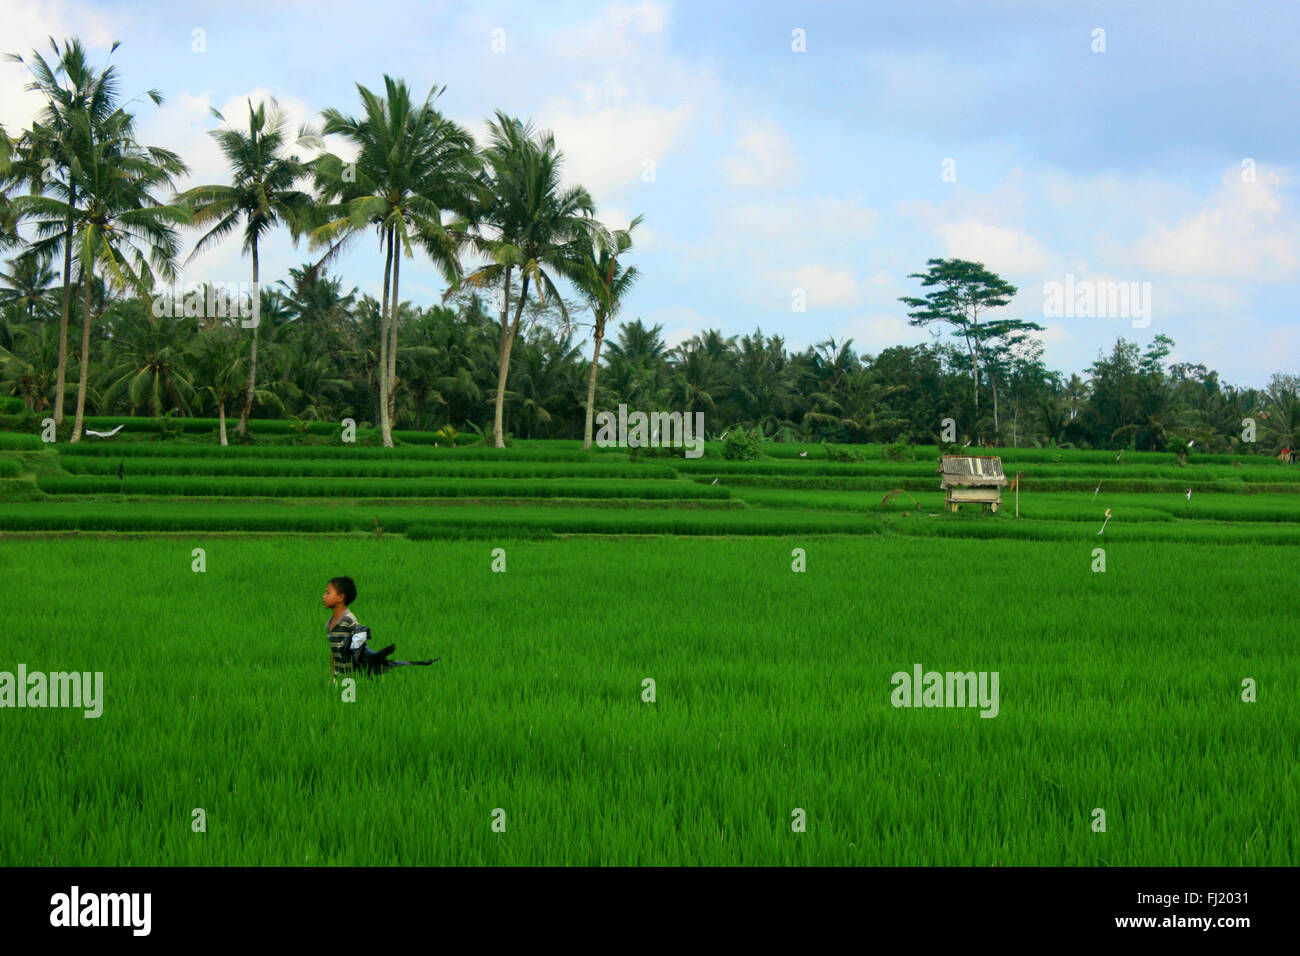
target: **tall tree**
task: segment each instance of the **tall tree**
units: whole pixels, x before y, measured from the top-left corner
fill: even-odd
[[[17,228],[17,220],[8,193],[17,185],[13,160],[15,151],[13,142],[0,124],[0,251],[20,244]]]
[[[199,239],[186,262],[224,239],[243,222],[243,251],[251,255],[253,307],[260,305],[259,243],[275,226],[287,225],[295,242],[306,226],[311,210],[311,196],[296,187],[309,173],[306,164],[289,151],[291,146],[316,147],[320,138],[306,126],[301,127],[293,144],[288,143],[287,122],[273,98],[269,115],[266,102],[248,103],[248,130],[229,128],[211,131],[230,165],[232,184],[199,186],[187,191],[179,200],[192,209],[195,224],[212,227]],[[256,390],[260,309],[251,327],[248,372],[236,433],[242,437],[247,435],[248,421]],[[225,124],[225,117],[213,108],[210,113]]]
[[[631,233],[642,220],[643,216],[636,216],[626,229],[610,233],[612,244],[596,243],[584,259],[574,281],[593,313],[593,357],[588,380],[583,449],[590,449],[593,438],[593,419],[596,385],[601,349],[609,321],[617,316],[628,293],[639,277],[639,272],[635,266],[625,268],[619,265],[618,258],[632,247]]]
[[[900,296],[900,301],[911,308],[909,325],[923,327],[939,322],[953,326],[953,336],[964,339],[972,364],[972,387],[976,421],[978,422],[980,363],[982,335],[978,317],[987,310],[1005,306],[1017,292],[1016,288],[985,268],[983,264],[960,259],[944,259],[932,258],[927,261],[929,268],[925,273],[913,273],[908,277],[920,279],[923,287],[939,287],[922,298]]]
[[[378,231],[385,263],[380,318],[379,405],[382,442],[391,448],[391,432],[396,400],[401,257],[410,257],[415,244],[423,248],[445,279],[454,286],[461,275],[457,241],[443,221],[443,210],[468,216],[476,197],[471,178],[478,166],[471,135],[439,112],[433,104],[446,87],[434,86],[421,104],[416,105],[406,84],[385,74],[382,98],[358,83],[364,113],[359,118],[326,108],[323,133],[342,135],[358,149],[356,161],[348,164],[330,153],[315,161],[316,181],[332,218],[315,232],[316,240],[330,244],[326,260],[361,230],[373,225]]]
[[[226,410],[230,401],[242,393],[244,386],[243,362],[246,358],[240,346],[238,326],[233,324],[217,324],[202,332],[190,347],[196,398],[208,397],[219,413],[219,441],[222,446],[228,445]]]
[[[511,350],[520,325],[530,286],[535,284],[539,297],[553,296],[567,320],[567,313],[549,270],[571,277],[579,275],[583,248],[598,238],[607,246],[614,245],[594,219],[595,205],[587,191],[579,186],[564,188],[559,180],[563,156],[549,131],[535,131],[532,126],[497,110],[495,121],[489,121],[490,143],[483,153],[485,168],[484,188],[488,197],[475,213],[467,243],[490,260],[465,280],[481,286],[502,282],[501,341],[493,426],[494,446],[504,447],[503,413]],[[509,315],[511,304],[511,281],[515,268],[521,273],[521,286],[512,320]]]
[[[1032,347],[1033,338],[1030,333],[1043,330],[1039,324],[1018,319],[1000,319],[989,321],[979,328],[977,335],[981,349],[987,356],[986,364],[993,396],[993,428],[995,440],[1000,440],[1001,436],[999,416],[999,389],[1014,374],[1013,369],[1017,355]]]
[[[90,142],[82,137],[83,129],[88,136],[100,128],[118,109],[118,76],[113,65],[98,71],[89,65],[85,50],[79,39],[66,40],[63,49],[50,39],[55,61],[53,66],[34,50],[30,65],[18,54],[8,54],[6,59],[28,66],[34,78],[25,88],[42,96],[46,100],[31,129],[23,134],[16,147],[15,167],[36,193],[48,193],[63,201],[68,211],[62,223],[46,222],[38,233],[37,251],[45,258],[53,254],[55,245],[61,247],[63,266],[62,307],[54,403],[54,421],[60,426],[64,419],[64,399],[67,359],[67,336],[73,286],[73,235],[77,211],[85,205],[79,194],[74,169],[78,155],[90,150]],[[121,136],[132,136],[132,116],[124,114]],[[150,89],[143,94],[159,105],[163,102],[160,92]],[[121,44],[113,43],[110,56]]]
[[[77,207],[51,196],[21,196],[15,200],[22,214],[38,218],[38,229],[56,229],[71,216],[74,222],[73,243],[77,251],[84,299],[76,415],[71,442],[81,441],[89,370],[91,329],[97,317],[91,303],[96,268],[100,268],[113,287],[149,298],[156,274],[167,279],[174,278],[179,239],[175,226],[191,221],[188,212],[180,206],[165,205],[152,194],[158,189],[171,186],[187,169],[174,152],[156,147],[144,147],[133,142],[131,115],[119,110],[97,125],[87,113],[74,114],[70,120],[78,147],[70,166],[71,181],[85,205]]]

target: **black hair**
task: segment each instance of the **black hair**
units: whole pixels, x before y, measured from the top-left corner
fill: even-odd
[[[346,576],[331,578],[327,584],[333,585],[335,589],[343,596],[346,605],[350,605],[355,601],[357,593],[356,586],[352,579]]]

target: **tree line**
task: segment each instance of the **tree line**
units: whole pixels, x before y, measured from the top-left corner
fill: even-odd
[[[244,437],[250,415],[357,421],[375,425],[388,446],[395,428],[478,430],[502,447],[508,435],[592,439],[593,410],[618,406],[704,411],[712,435],[742,426],[782,440],[853,442],[939,442],[954,430],[961,443],[1160,449],[1168,447],[1275,452],[1300,446],[1300,378],[1277,373],[1265,389],[1233,387],[1204,365],[1166,363],[1174,342],[1161,334],[1147,350],[1121,339],[1080,377],[1047,369],[1037,323],[980,315],[1009,303],[1017,290],[978,263],[932,258],[918,278],[925,295],[904,297],[911,323],[936,333],[933,342],[864,354],[832,338],[797,352],[763,331],[733,337],[710,329],[670,349],[660,327],[633,320],[614,327],[639,270],[628,262],[640,216],[621,229],[601,223],[588,190],[561,182],[562,153],[549,132],[497,110],[482,146],[436,108],[442,86],[419,100],[403,81],[385,76],[379,93],[358,84],[359,112],[324,109],[321,127],[291,130],[274,101],[249,105],[246,116],[213,132],[230,170],[229,181],[175,191],[188,167],[172,150],[139,144],[114,66],[94,68],[76,39],[23,59],[44,106],[29,129],[0,135],[0,247],[13,252],[0,276],[0,391],[62,424],[69,402],[74,407],[73,442],[81,438],[85,414],[217,415],[224,444],[228,413]],[[195,258],[231,237],[240,239],[256,304],[255,323],[210,309],[212,297],[167,291]],[[341,250],[369,236],[382,270],[382,296],[361,295],[330,270]],[[258,256],[269,234],[281,228],[308,247],[309,259],[271,283],[264,282]],[[419,254],[448,282],[443,300],[418,306],[401,298],[401,263]],[[349,144],[350,160],[324,150],[327,134]],[[590,357],[573,344],[584,327],[593,342]],[[180,233],[189,226],[200,234],[187,251]],[[80,331],[80,348],[69,348],[69,329]]]

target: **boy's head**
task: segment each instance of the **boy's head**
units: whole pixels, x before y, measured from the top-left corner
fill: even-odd
[[[341,605],[345,607],[352,604],[356,598],[356,586],[350,577],[344,576],[330,579],[323,595],[323,603],[326,608],[333,608]]]

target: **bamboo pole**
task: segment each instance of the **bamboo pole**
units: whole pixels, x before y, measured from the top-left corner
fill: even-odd
[[[1015,485],[1016,483],[1015,506],[1016,511],[1015,515],[1018,519],[1019,515],[1019,502],[1020,480],[1022,473],[1018,472],[1016,476]]]

